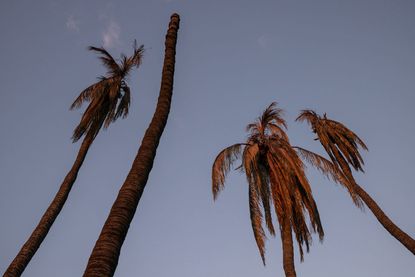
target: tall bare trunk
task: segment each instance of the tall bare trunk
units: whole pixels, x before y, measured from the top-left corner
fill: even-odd
[[[282,245],[283,253],[283,266],[285,273],[286,277],[296,277],[296,274],[294,262],[294,254],[293,245],[292,232],[290,222],[288,218],[284,218],[282,221],[281,232]]]
[[[338,164],[347,178],[352,184],[353,189],[375,216],[381,225],[394,237],[411,252],[415,255],[415,240],[412,238],[395,224],[383,211],[365,190],[356,183],[351,171],[345,160],[342,157],[336,150],[334,153],[338,162]]]
[[[84,138],[75,161],[71,169],[66,176],[57,193],[36,227],[29,238],[23,246],[4,274],[4,277],[13,277],[20,276],[40,246],[63,207],[67,199],[71,189],[77,177],[79,170],[82,165],[90,146],[95,138],[90,133]]]
[[[173,79],[174,75],[177,34],[180,19],[178,14],[172,14],[165,42],[165,53],[160,92],[155,112],[151,122],[147,129],[130,171],[127,176],[112,207],[109,215],[103,227],[99,237],[90,256],[84,276],[91,276],[102,277],[113,276],[117,265],[122,245],[125,238],[148,179],[156,154],[157,147],[163,131],[166,124],[170,108],[173,88]]]

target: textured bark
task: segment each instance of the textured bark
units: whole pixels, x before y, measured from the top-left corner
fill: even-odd
[[[165,53],[160,92],[155,112],[151,122],[145,133],[140,147],[130,170],[123,185],[122,186],[91,254],[85,271],[83,276],[91,276],[102,277],[113,276],[117,265],[122,245],[125,238],[148,179],[156,154],[157,147],[167,121],[170,108],[173,88],[173,83],[177,34],[180,19],[178,14],[172,14],[165,42]]]
[[[353,176],[351,171],[345,160],[341,156],[337,149],[334,152],[338,163],[344,173],[351,183],[353,188],[356,193],[362,200],[375,216],[381,225],[394,237],[411,252],[415,255],[415,240],[406,233],[395,224],[383,211],[365,190],[356,183]]]
[[[282,247],[283,251],[283,266],[285,273],[286,277],[296,277],[296,274],[294,262],[294,254],[293,245],[292,232],[290,223],[289,219],[285,218],[287,219],[283,219],[281,230]]]
[[[40,246],[63,207],[67,199],[71,189],[77,177],[80,167],[81,167],[94,138],[92,135],[87,135],[82,143],[75,161],[71,169],[66,176],[57,193],[36,227],[29,238],[23,246],[4,274],[4,277],[13,277],[20,276]]]
[[[355,183],[354,188],[356,192],[367,206],[370,209],[377,219],[386,230],[402,244],[411,252],[415,255],[415,240],[402,230],[395,224],[392,221],[383,211],[365,190]]]

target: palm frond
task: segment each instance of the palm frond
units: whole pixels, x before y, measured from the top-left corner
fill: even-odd
[[[300,156],[304,158],[307,162],[317,169],[325,176],[330,180],[330,179],[343,186],[347,189],[353,201],[357,207],[361,208],[363,207],[363,203],[359,196],[358,196],[353,188],[353,186],[347,178],[343,174],[333,163],[321,156],[315,153],[300,147],[296,146],[294,148],[296,149]]]
[[[122,62],[121,69],[122,67],[123,76],[129,75],[128,74],[128,72],[134,67],[139,67],[141,63],[143,54],[144,52],[144,45],[140,45],[140,46],[137,45],[137,41],[135,39],[133,46],[133,55],[129,57],[123,56],[122,58]]]
[[[102,90],[103,86],[104,88],[106,84],[106,79],[104,79],[88,87],[80,93],[80,94],[76,99],[70,106],[70,110],[76,109],[81,107],[84,102],[92,101],[90,100],[94,97],[97,97],[97,93]]]
[[[95,98],[90,104],[84,113],[79,124],[78,124],[73,133],[72,139],[74,143],[79,140],[85,133],[90,134],[94,138],[95,138],[105,119],[106,114],[105,110],[107,109],[108,105],[107,101],[105,101],[105,98]]]
[[[258,195],[257,190],[253,185],[249,184],[249,206],[251,222],[252,227],[257,246],[260,253],[261,258],[264,265],[266,264],[265,259],[265,242],[266,238],[265,233],[262,226],[262,215],[259,204],[259,199]]]
[[[115,115],[114,120],[121,116],[124,118],[128,115],[129,111],[130,101],[131,101],[130,88],[127,86],[123,86],[122,89],[124,93],[118,105],[117,111]]]
[[[272,221],[271,207],[270,203],[272,202],[270,187],[269,174],[266,167],[267,165],[260,161],[257,165],[256,170],[257,177],[257,181],[260,193],[261,200],[263,207],[265,215],[265,221],[267,228],[269,232],[272,236],[275,236],[275,230]]]
[[[100,54],[99,58],[103,64],[107,69],[109,74],[112,75],[117,75],[120,73],[121,69],[120,67],[114,59],[107,51],[107,50],[102,47],[98,47],[90,46],[89,45],[88,50],[97,52]]]
[[[310,124],[314,121],[319,118],[315,111],[307,109],[303,110],[302,109],[299,115],[296,119],[296,121],[302,122],[305,121]]]
[[[368,147],[366,145],[363,141],[363,140],[358,137],[354,132],[349,129],[343,124],[337,121],[330,119],[324,119],[328,122],[335,125],[338,128],[349,137],[354,141],[356,141],[364,150],[368,151]]]
[[[265,110],[262,115],[260,121],[261,122],[263,126],[267,126],[267,124],[275,122],[277,126],[278,125],[283,126],[286,130],[287,126],[286,121],[282,118],[283,112],[282,108],[277,108],[277,102],[272,102]]]
[[[241,147],[246,144],[239,143],[228,147],[222,150],[215,159],[212,168],[212,191],[214,199],[216,199],[217,195],[223,189],[226,176],[230,170],[231,166],[236,160],[240,158],[241,152]]]

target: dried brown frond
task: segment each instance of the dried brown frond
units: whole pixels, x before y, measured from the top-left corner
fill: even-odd
[[[72,138],[74,142],[80,139],[86,132],[96,136],[102,126],[106,128],[119,117],[126,117],[129,111],[130,99],[131,99],[130,90],[124,79],[128,73],[134,66],[138,67],[141,62],[142,54],[144,50],[143,46],[138,47],[136,41],[134,41],[134,52],[132,56],[127,58],[124,54],[120,66],[104,48],[99,48],[91,46],[88,49],[100,53],[99,57],[108,71],[108,76],[100,78],[100,81],[90,86],[80,93],[69,109],[79,108],[85,102],[90,102],[82,117],[81,121],[75,129]]]
[[[260,119],[260,121],[264,127],[268,124],[275,122],[277,124],[275,125],[280,125],[284,127],[286,129],[287,127],[286,122],[282,117],[283,113],[283,109],[277,108],[277,102],[272,102],[265,110],[262,115]]]
[[[271,183],[274,193],[273,195],[274,203],[280,203],[282,212],[278,211],[278,204],[276,207],[276,211],[280,224],[288,216],[298,244],[301,260],[303,260],[303,244],[308,252],[311,241],[311,234],[306,222],[306,213],[310,220],[313,231],[318,233],[321,241],[323,238],[324,234],[317,208],[312,195],[311,188],[304,172],[304,167],[301,160],[297,155],[288,142],[281,140],[271,143],[268,157],[271,174]]]
[[[99,47],[90,46],[89,45],[88,50],[97,52],[100,54],[99,58],[105,67],[107,68],[109,76],[110,75],[118,75],[121,73],[121,69],[120,67],[114,59],[108,52],[107,50],[102,47],[98,48]]]
[[[251,222],[252,227],[254,235],[260,254],[262,261],[264,265],[266,264],[265,259],[265,243],[266,237],[264,231],[262,227],[262,215],[259,204],[259,199],[258,195],[257,190],[253,185],[249,184],[249,206]]]
[[[270,189],[269,173],[266,167],[267,166],[265,161],[261,161],[261,158],[258,158],[259,160],[256,167],[256,172],[257,178],[256,178],[260,192],[261,200],[263,207],[265,215],[265,222],[268,230],[271,235],[275,237],[275,231],[274,226],[272,222],[271,203],[272,201]]]
[[[124,74],[125,77],[132,68],[133,67],[137,67],[137,69],[140,65],[142,60],[142,56],[144,52],[144,45],[139,46],[138,47],[137,42],[135,39],[133,47],[133,55],[129,57],[123,56],[122,61],[121,70]]]
[[[368,151],[368,147],[365,144],[354,132],[349,129],[343,124],[334,120],[330,119],[324,119],[328,122],[336,126],[341,130],[342,130],[342,133],[347,133],[348,135],[348,137],[352,138],[352,140],[357,142],[363,149]]]
[[[324,117],[319,116],[318,114],[311,110],[303,110],[297,118],[298,121],[306,121],[312,128],[313,132],[317,134],[318,138],[334,163],[340,164],[339,163],[334,156],[334,146],[338,149],[343,157],[354,169],[363,171],[363,166],[364,162],[359,152],[358,145],[359,145],[366,150],[368,149],[362,140],[353,132],[346,127],[342,123],[329,119],[324,113]]]
[[[98,93],[97,92],[102,90],[102,88],[104,85],[102,81],[100,81],[90,86],[81,92],[80,94],[72,104],[70,107],[70,110],[76,109],[80,107],[84,102],[91,101],[92,98],[94,93]]]
[[[228,147],[224,149],[219,153],[214,162],[212,168],[212,191],[214,199],[216,199],[219,192],[223,189],[226,176],[230,170],[233,163],[240,157],[241,153],[241,149],[244,144],[239,143]]]
[[[309,110],[305,109],[307,110],[302,110],[299,115],[295,120],[301,122],[306,121],[310,124],[316,120],[317,118],[318,120],[318,115],[313,110]]]
[[[119,103],[116,114],[115,115],[114,120],[121,116],[124,118],[128,115],[131,98],[130,92],[130,88],[128,86],[124,86],[120,89],[122,89],[124,93]]]

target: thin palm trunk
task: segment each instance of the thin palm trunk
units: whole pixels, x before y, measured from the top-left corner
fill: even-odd
[[[13,277],[20,276],[40,246],[63,207],[67,199],[71,189],[77,177],[80,168],[94,139],[93,134],[89,134],[84,138],[75,161],[71,169],[66,176],[57,193],[36,227],[29,238],[23,246],[4,274],[4,277]]]
[[[400,242],[410,251],[415,255],[415,240],[402,230],[395,224],[392,221],[383,211],[365,190],[356,183],[355,182],[354,187],[356,192],[363,201],[372,212],[384,228],[394,237]]]
[[[113,276],[117,265],[122,245],[126,236],[131,222],[147,182],[156,154],[157,147],[167,121],[170,108],[173,88],[173,83],[177,34],[180,19],[178,14],[172,14],[165,42],[165,55],[162,74],[160,93],[157,104],[156,109],[151,122],[144,136],[140,147],[130,170],[111,209],[110,213],[103,227],[99,237],[90,256],[84,276],[91,276],[102,277]]]
[[[343,172],[345,173],[346,177],[350,182],[355,192],[372,212],[383,227],[394,237],[402,244],[411,252],[415,255],[415,240],[412,238],[395,224],[383,211],[366,191],[360,186],[356,183],[354,179],[351,171],[349,167],[344,159],[335,147],[333,147],[333,151],[337,161]]]
[[[285,273],[286,277],[296,277],[296,274],[294,262],[294,252],[293,247],[292,230],[291,228],[289,219],[286,218],[282,220],[281,233],[282,244],[283,254],[283,266]]]

